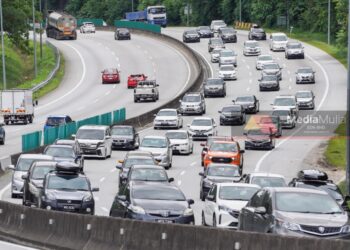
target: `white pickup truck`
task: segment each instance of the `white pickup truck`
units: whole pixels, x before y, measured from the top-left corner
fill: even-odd
[[[134,90],[134,101],[135,103],[140,101],[143,100],[151,100],[155,102],[155,101],[159,100],[159,93],[158,88],[159,84],[157,84],[155,80],[145,80],[147,81],[142,81],[138,82],[137,86]]]

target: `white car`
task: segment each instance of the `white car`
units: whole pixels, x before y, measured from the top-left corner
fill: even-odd
[[[94,157],[100,157],[104,159],[111,157],[112,151],[112,146],[111,131],[109,126],[99,125],[86,125],[79,128],[76,135],[72,135],[79,144],[81,151],[85,158],[89,156]]]
[[[184,154],[188,155],[193,153],[193,141],[188,131],[184,130],[179,130],[175,131],[167,131],[166,133],[166,137],[170,140],[171,146],[172,144],[173,153]]]
[[[95,33],[95,25],[91,22],[83,22],[82,26],[80,28],[80,33]]]
[[[298,119],[299,115],[299,106],[298,106],[296,97],[293,95],[282,95],[275,97],[274,103],[270,104],[273,106],[273,110],[280,109],[290,109],[294,114]]]
[[[195,139],[207,139],[208,136],[216,136],[217,132],[216,128],[217,126],[213,118],[207,117],[197,117],[192,120],[192,123],[187,125],[189,129],[188,131],[192,138]]]
[[[260,188],[258,185],[242,183],[216,183],[210,190],[205,200],[204,208],[202,211],[202,225],[207,225],[215,227],[236,229],[238,226],[238,220],[239,214],[241,210],[248,202],[251,198]]]
[[[154,129],[163,128],[182,128],[183,124],[183,119],[181,115],[177,112],[177,109],[161,109],[155,116],[154,123],[153,121],[154,127]]]
[[[225,27],[227,27],[227,24],[222,20],[212,20],[210,27],[213,32],[218,32],[219,29]]]
[[[286,187],[287,185],[285,177],[283,175],[270,173],[262,173],[254,172],[243,176],[244,180],[245,183],[254,184],[260,186],[261,188],[270,187]]]
[[[211,62],[213,63],[217,63],[219,62],[220,52],[222,49],[223,48],[216,48],[212,50],[211,55]]]
[[[268,54],[263,54],[265,55],[261,55],[257,57],[256,64],[256,68],[257,70],[261,70],[263,67],[263,65],[270,63],[274,63],[275,62],[272,56]]]
[[[219,78],[221,78],[225,80],[237,80],[237,73],[235,67],[232,65],[222,65],[219,70]]]
[[[219,60],[219,66],[224,65],[235,65],[233,66],[237,67],[237,55],[233,50],[229,49],[224,49],[220,51]]]
[[[285,51],[287,43],[288,43],[288,38],[286,34],[284,33],[272,33],[270,37],[270,50],[275,51]]]
[[[261,54],[261,49],[257,41],[253,40],[249,40],[244,42],[243,52],[244,56],[257,56]]]

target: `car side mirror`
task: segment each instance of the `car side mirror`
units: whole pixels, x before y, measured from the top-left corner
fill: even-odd
[[[122,170],[122,166],[120,165],[116,165],[116,168],[120,170]]]
[[[247,136],[248,133],[246,132],[244,132],[243,135]]]
[[[187,127],[190,127],[190,124],[187,124]]]
[[[213,126],[214,128],[218,126],[216,125],[215,123]]]
[[[235,100],[232,100],[233,103],[235,103]]]
[[[159,87],[159,84],[156,84],[156,87]]]
[[[174,182],[174,178],[172,177],[168,179],[168,181],[169,183]]]
[[[214,199],[214,196],[212,195],[207,195],[206,200],[211,201],[215,200]]]
[[[189,205],[191,205],[195,203],[193,199],[189,199],[187,200]]]
[[[111,136],[108,135],[104,138],[107,139],[111,139]]]
[[[265,207],[257,207],[256,209],[255,207],[254,213],[262,215],[266,214],[266,212],[267,212]]]
[[[8,165],[8,167],[7,168],[11,170],[15,170],[15,166],[13,165]]]
[[[77,135],[73,134],[70,136],[75,139],[77,137],[75,136]]]
[[[204,143],[200,143],[200,146],[205,147],[207,145]]]
[[[28,176],[29,175],[25,174],[20,177],[24,180],[27,180]]]
[[[198,176],[204,176],[204,173],[202,172],[197,173],[200,175]]]
[[[245,153],[245,150],[241,150],[239,151],[241,154]]]
[[[219,112],[218,110],[218,113],[222,113],[221,109]]]
[[[247,174],[243,174],[242,177],[242,179],[245,179],[249,176]]]
[[[121,201],[126,201],[126,196],[124,195],[119,195],[118,194],[117,199]]]
[[[156,114],[152,115],[155,117],[158,115]]]
[[[95,187],[94,188],[93,187],[91,191],[94,192],[98,192],[99,190],[99,188]]]

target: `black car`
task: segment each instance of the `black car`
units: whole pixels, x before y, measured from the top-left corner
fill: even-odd
[[[223,110],[218,111],[220,114],[220,125],[234,124],[238,124],[243,125],[246,121],[246,115],[244,109],[241,105],[233,104],[235,105],[226,106],[221,109]]]
[[[199,26],[196,30],[200,37],[201,38],[209,38],[214,37],[214,33],[213,32],[210,28],[209,26]]]
[[[124,28],[118,28],[117,30],[116,28],[115,34],[114,36],[115,40],[130,40],[131,38],[130,31],[128,29]]]
[[[350,196],[346,196],[344,197],[338,186],[331,180],[328,179],[328,175],[324,172],[319,170],[313,169],[305,169],[307,170],[302,170],[298,172],[297,177],[292,179],[288,185],[292,187],[296,187],[316,189],[320,189],[327,192],[331,196],[336,200],[338,204],[342,206],[345,211],[350,211],[350,207],[348,207],[347,202],[350,201]]]
[[[184,31],[183,36],[183,41],[184,43],[193,42],[200,42],[200,36],[196,30],[190,30],[188,31]]]
[[[120,170],[119,173],[119,186],[121,186],[125,184],[128,177],[128,173],[130,169],[131,166],[136,165],[157,165],[156,161],[152,155],[148,155],[144,154],[146,155],[127,155],[124,159],[124,160],[119,161],[117,166],[115,167]]]
[[[204,95],[204,97],[213,96],[218,96],[225,97],[226,95],[226,85],[225,81],[221,78],[210,78],[205,82],[203,83]]]
[[[204,201],[209,191],[213,185],[213,184],[217,183],[230,182],[239,182],[241,179],[240,170],[239,166],[237,166],[230,164],[211,163],[207,167],[204,172],[200,172],[199,175],[201,176],[200,187],[200,198],[203,202]]]
[[[245,148],[246,150],[253,149],[266,149],[270,150],[274,148],[275,146],[275,139],[273,134],[272,129],[251,129],[244,133],[245,136],[246,134],[245,144]]]
[[[21,176],[24,181],[23,190],[23,196],[22,205],[29,206],[33,205],[38,206],[38,202],[42,193],[43,186],[43,182],[45,177],[48,173],[56,168],[57,162],[53,161],[35,161],[31,166],[26,174]]]
[[[259,81],[259,89],[260,91],[269,90],[274,90],[276,91],[280,90],[280,86],[278,76],[276,75],[262,75],[261,79],[257,80]]]
[[[112,148],[115,149],[126,149],[133,150],[138,148],[140,143],[139,135],[138,134],[133,126],[121,125],[116,125],[111,128]]]
[[[246,113],[253,113],[255,114],[259,112],[260,105],[258,100],[255,95],[247,95],[245,96],[240,96],[233,100],[233,103],[238,105],[242,105]]]
[[[266,40],[266,32],[261,28],[257,26],[253,27],[252,27],[249,32],[248,37],[249,40]]]
[[[220,28],[218,32],[218,36],[222,39],[224,43],[236,43],[237,41],[237,33],[233,28],[229,27],[224,27],[226,28]]]
[[[171,184],[159,183],[133,182],[125,188],[123,193],[116,196],[110,210],[110,216],[126,218],[145,221],[167,223],[194,224],[194,216],[193,211],[190,205],[194,204],[193,199],[186,200],[185,196],[179,188]]]
[[[0,123],[0,145],[4,145],[5,141],[5,129],[3,127],[4,124],[2,123]]]
[[[42,195],[39,200],[38,205],[39,208],[43,208],[49,210],[53,210],[93,215],[95,211],[95,201],[92,193],[100,190],[97,188],[92,188],[89,180],[85,175],[80,173],[80,167],[76,164],[67,162],[56,165],[56,170],[49,172],[45,177],[43,185]]]
[[[47,146],[44,150],[43,154],[48,155],[53,157],[55,161],[60,162],[71,162],[75,163],[79,165],[82,173],[84,169],[84,158],[78,143],[77,143],[73,145],[65,145],[61,144],[61,145],[54,144]]]

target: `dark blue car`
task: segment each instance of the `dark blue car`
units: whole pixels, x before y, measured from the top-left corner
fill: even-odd
[[[66,115],[52,115],[48,116],[44,126],[44,130],[49,129],[47,128],[55,127],[66,124],[73,122],[73,121],[70,116]]]

